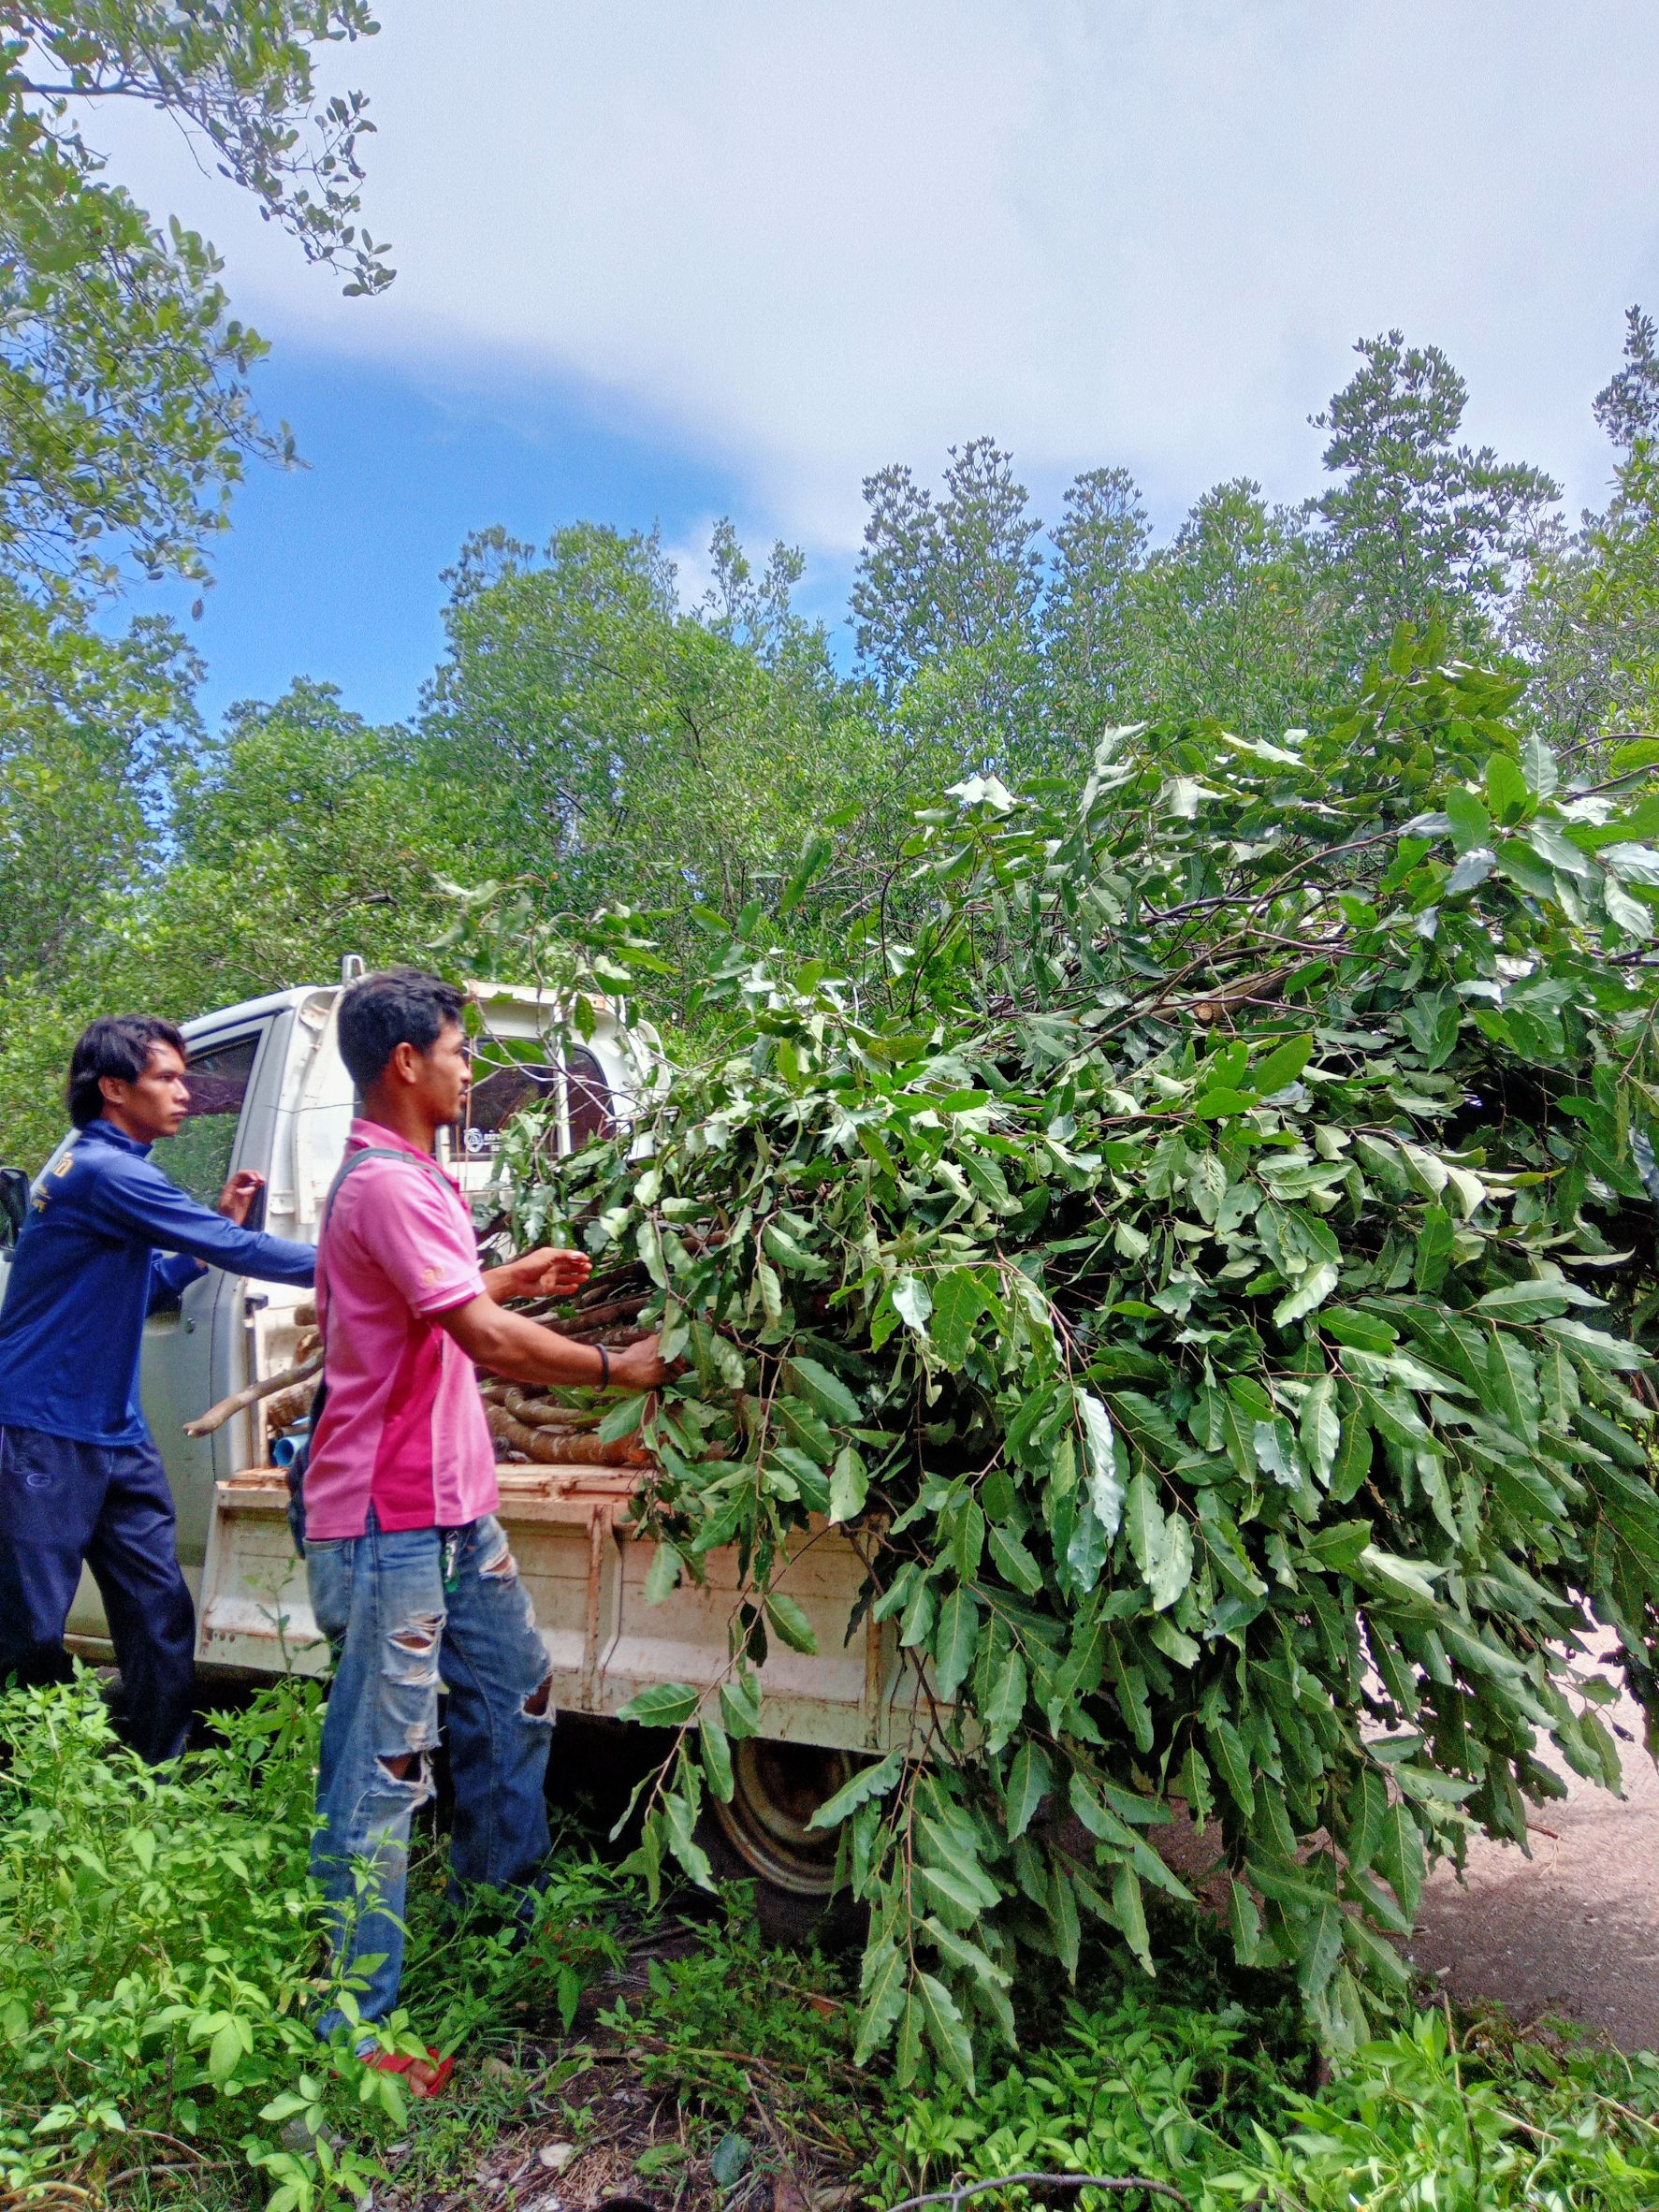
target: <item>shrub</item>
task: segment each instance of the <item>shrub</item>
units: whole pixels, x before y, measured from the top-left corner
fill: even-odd
[[[273,2166],[278,2208],[362,2189],[372,2171],[353,2150],[281,2151],[275,2131],[292,2114],[355,2105],[360,2081],[381,2106],[391,2081],[318,2049],[309,2021],[322,1986],[319,1906],[306,1876],[318,1714],[315,1688],[286,1682],[217,1722],[222,1740],[159,1773],[117,1743],[95,1680],[80,1672],[73,1684],[0,1698],[0,1734],[9,1744],[9,1768],[0,1774],[0,2098],[7,2117],[0,2146],[0,2175],[12,2190],[85,2171],[107,2176],[112,2168]]]

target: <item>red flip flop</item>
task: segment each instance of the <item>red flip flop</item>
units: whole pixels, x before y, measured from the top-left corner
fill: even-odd
[[[453,2077],[456,2060],[453,2056],[441,2059],[435,2049],[429,2046],[426,2056],[435,2066],[434,2077],[429,2085],[421,2086],[412,2082],[408,2084],[410,2094],[418,2099],[432,2099],[442,2094]],[[365,2056],[363,2062],[373,2070],[406,2074],[417,2059],[410,2055],[375,2051]]]

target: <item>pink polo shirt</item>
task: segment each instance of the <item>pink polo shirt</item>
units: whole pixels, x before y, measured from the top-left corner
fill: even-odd
[[[434,1318],[484,1292],[471,1218],[460,1195],[413,1145],[378,1124],[357,1118],[351,1126],[347,1153],[372,1145],[408,1154],[410,1162],[373,1158],[354,1170],[337,1192],[320,1244],[316,1282],[319,1315],[326,1328],[327,1400],[311,1452],[304,1486],[307,1535],[320,1539],[361,1536],[371,1504],[382,1531],[460,1527],[494,1511],[499,1502],[494,1450],[473,1364]]]

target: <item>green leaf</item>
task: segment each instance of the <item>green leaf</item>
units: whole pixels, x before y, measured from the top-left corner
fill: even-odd
[[[671,1682],[648,1685],[619,1709],[618,1718],[650,1726],[679,1727],[693,1717],[699,1703],[699,1693],[690,1685]]]
[[[1131,1951],[1149,1974],[1154,1971],[1141,1884],[1132,1865],[1121,1862],[1113,1870],[1113,1916]]]
[[[1218,1120],[1229,1119],[1248,1111],[1259,1103],[1259,1094],[1223,1086],[1204,1093],[1194,1100],[1191,1109],[1194,1117],[1201,1120]]]
[[[1011,1842],[1024,1835],[1053,1785],[1052,1763],[1041,1744],[1027,1739],[1016,1753],[1011,1768],[1006,1795],[1008,1837]]]
[[[1302,1449],[1312,1470],[1320,1480],[1328,1483],[1342,1439],[1334,1378],[1327,1373],[1313,1385],[1303,1402],[1300,1420],[1300,1437]]]
[[[1326,1987],[1343,1954],[1345,1917],[1335,1898],[1325,1898],[1311,1916],[1302,1937],[1299,1977],[1305,1997],[1315,1999]]]
[[[757,1676],[740,1673],[720,1685],[719,1700],[722,1723],[729,1736],[739,1739],[751,1739],[760,1733],[761,1695]]]
[[[1453,1253],[1454,1233],[1450,1216],[1437,1201],[1426,1207],[1417,1240],[1414,1265],[1414,1281],[1418,1289],[1427,1294],[1437,1292],[1444,1282]]]
[[[1406,1916],[1414,1919],[1425,1872],[1422,1837],[1416,1822],[1403,1804],[1397,1801],[1388,1805],[1381,1821],[1375,1862],[1392,1888]]]
[[[873,1939],[864,1957],[861,1979],[863,2006],[854,2055],[855,2065],[865,2066],[889,2036],[904,2006],[906,1992],[906,1960],[892,1939]]]
[[[1313,1055],[1316,1041],[1310,1036],[1304,1035],[1284,1041],[1250,1071],[1255,1090],[1263,1097],[1268,1097],[1287,1087],[1300,1077]]]
[[[1027,1679],[1025,1660],[1017,1649],[1010,1649],[984,1704],[982,1715],[987,1731],[987,1741],[993,1745],[1006,1741],[1022,1718],[1026,1704]]]
[[[948,1863],[939,1857],[916,1862],[911,1870],[911,1880],[923,1891],[935,1909],[964,1928],[973,1927],[996,1899],[996,1892],[981,1870],[967,1862]]]
[[[1527,784],[1531,792],[1540,797],[1550,797],[1558,787],[1559,777],[1555,760],[1548,741],[1535,730],[1530,730],[1521,736],[1520,747],[1520,762]]]
[[[818,1649],[816,1634],[806,1613],[794,1599],[779,1592],[769,1592],[764,1601],[767,1621],[786,1644],[798,1652],[814,1654]]]
[[[830,1487],[829,1520],[836,1524],[854,1520],[863,1510],[867,1497],[869,1477],[865,1462],[853,1447],[845,1445],[837,1454],[831,1475]]]
[[[1236,1959],[1242,1966],[1253,1966],[1258,1962],[1260,1932],[1260,1914],[1242,1877],[1234,1874],[1229,1885],[1228,1913],[1229,1926]]]
[[[928,1335],[928,1320],[933,1309],[933,1301],[926,1284],[916,1274],[906,1273],[897,1277],[891,1291],[892,1303],[898,1316],[917,1336],[926,1340]]]
[[[1286,1327],[1319,1307],[1336,1288],[1340,1278],[1340,1269],[1333,1263],[1326,1262],[1309,1270],[1291,1291],[1275,1307],[1273,1317],[1276,1327]]]
[[[1049,1872],[1048,1924],[1058,1958],[1069,1978],[1075,1981],[1081,1948],[1081,1931],[1075,1886],[1058,1861],[1051,1864]]]
[[[595,1433],[599,1441],[608,1443],[621,1441],[637,1432],[643,1420],[648,1403],[648,1393],[638,1393],[628,1396],[608,1408]]]
[[[707,1855],[695,1837],[696,1813],[691,1802],[677,1788],[666,1793],[661,1801],[669,1846],[683,1870],[699,1887],[713,1891],[717,1886]]]
[[[1444,806],[1454,841],[1460,852],[1490,845],[1492,840],[1492,822],[1486,809],[1475,795],[1463,787],[1453,785],[1446,793]]]
[[[859,1402],[842,1381],[817,1361],[796,1353],[790,1361],[790,1373],[795,1388],[803,1392],[827,1419],[846,1424],[856,1424],[864,1418]]]
[[[1190,1584],[1192,1577],[1193,1547],[1189,1524],[1182,1514],[1173,1511],[1166,1518],[1163,1548],[1156,1566],[1147,1577],[1147,1586],[1156,1613],[1164,1613],[1179,1600]],[[1194,1646],[1189,1665],[1197,1659],[1197,1650]],[[1169,1623],[1160,1623],[1159,1628],[1167,1628]]]
[[[706,1711],[701,1718],[699,1736],[703,1766],[713,1794],[722,1804],[731,1802],[734,1795],[735,1783],[730,1746],[725,1732],[715,1719]]]
[[[1460,854],[1450,872],[1445,886],[1445,895],[1449,897],[1462,895],[1477,887],[1489,877],[1496,864],[1496,855],[1489,847],[1477,846]]]
[[[813,1830],[834,1829],[862,1804],[889,1793],[903,1776],[904,1761],[902,1754],[895,1749],[881,1760],[860,1767],[841,1788],[815,1811],[807,1826]]]
[[[1144,1581],[1151,1583],[1161,1563],[1166,1537],[1166,1523],[1151,1477],[1143,1470],[1136,1474],[1128,1486],[1125,1507],[1125,1527],[1129,1548]]]
[[[1086,1391],[1075,1392],[1075,1403],[1083,1432],[1087,1477],[1086,1488],[1091,1508],[1109,1540],[1116,1535],[1121,1522],[1125,1492],[1125,1474],[1122,1450],[1104,1403]]]
[[[971,1340],[973,1324],[987,1309],[987,1297],[975,1273],[960,1266],[947,1271],[935,1282],[929,1328],[937,1353],[945,1365],[953,1370],[961,1368]]]
[[[653,1604],[662,1603],[677,1587],[684,1564],[674,1545],[661,1540],[655,1548],[651,1563],[645,1580],[644,1594],[647,1603]]]
[[[1506,827],[1513,827],[1526,818],[1533,808],[1533,795],[1521,766],[1506,754],[1495,750],[1488,760],[1485,779],[1487,808],[1492,819]]]
[[[975,2080],[972,2045],[959,2008],[944,1985],[932,1975],[922,1972],[916,1978],[916,1989],[928,2041],[944,2067],[972,2091]]]
[[[960,1583],[948,1594],[939,1608],[933,1641],[935,1682],[941,1697],[953,1700],[971,1668],[978,1643],[980,1610],[976,1598]]]
[[[987,1529],[989,1548],[993,1561],[1008,1581],[1026,1595],[1036,1595],[1041,1591],[1043,1582],[1041,1569],[1023,1541],[1011,1531],[993,1523]]]

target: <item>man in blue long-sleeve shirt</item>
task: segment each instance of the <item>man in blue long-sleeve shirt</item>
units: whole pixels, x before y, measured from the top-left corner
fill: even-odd
[[[246,1229],[246,1214],[264,1179],[247,1171],[231,1178],[214,1213],[177,1187],[148,1159],[153,1142],[177,1132],[189,1109],[183,1037],[169,1024],[139,1016],[95,1021],[76,1044],[68,1084],[69,1114],[78,1133],[36,1184],[0,1310],[0,1681],[50,1681],[68,1670],[62,1637],[83,1563],[99,1584],[124,1683],[126,1734],[143,1756],[158,1764],[181,1751],[190,1724],[194,1676],[194,1608],[176,1559],[175,1514],[161,1459],[138,1406],[142,1323],[211,1263],[267,1280],[311,1285],[315,1249]]]

